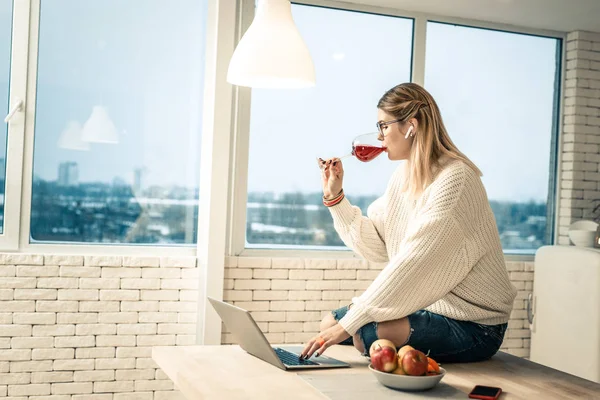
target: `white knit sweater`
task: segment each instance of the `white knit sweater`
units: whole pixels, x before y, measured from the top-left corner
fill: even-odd
[[[451,160],[443,163],[432,184],[416,199],[411,199],[399,189],[405,173],[405,165],[400,165],[391,178],[385,194],[370,205],[366,217],[346,199],[330,208],[336,230],[345,244],[368,261],[389,262],[362,295],[352,299],[353,306],[339,322],[346,331],[353,336],[361,326],[373,321],[379,322],[403,318],[422,309],[454,319],[493,325],[507,322],[513,306],[516,290],[509,280],[496,223],[480,177],[462,161]]]

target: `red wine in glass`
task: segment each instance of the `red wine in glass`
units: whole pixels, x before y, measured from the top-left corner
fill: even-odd
[[[359,144],[353,146],[352,153],[359,161],[366,162],[371,161],[387,149],[385,147],[369,145],[370,144]]]
[[[360,135],[355,138],[352,143],[352,152],[339,158],[340,160],[347,157],[352,156],[356,157],[359,161],[368,162],[374,159],[388,149],[383,147],[378,139],[380,135],[376,132],[374,133],[369,133]],[[317,159],[320,169],[324,167],[322,159]]]

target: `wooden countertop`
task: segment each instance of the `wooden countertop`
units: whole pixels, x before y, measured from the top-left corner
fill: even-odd
[[[277,399],[318,399],[339,398],[365,400],[365,394],[369,392],[369,384],[373,389],[381,390],[379,382],[369,378],[373,375],[367,368],[368,360],[350,346],[333,346],[324,354],[351,363],[351,368],[323,370],[307,370],[300,372],[283,371],[247,353],[238,346],[179,346],[153,347],[152,357],[188,400],[213,399],[258,399],[262,400]],[[442,382],[455,393],[454,398],[466,397],[475,384],[501,387],[504,393],[499,399],[600,399],[600,384],[570,375],[500,351],[490,360],[478,363],[458,364],[444,364],[447,373]],[[339,389],[329,390],[327,396],[312,385],[304,378],[317,377],[322,381],[326,376],[330,378],[328,386],[335,388],[336,379],[342,378],[346,380],[354,374],[354,380],[367,379],[368,385],[362,385],[360,393],[354,395],[341,385]],[[434,391],[421,392],[423,397],[436,398]],[[403,392],[392,391],[396,398],[403,398]],[[410,397],[421,396],[413,392]]]

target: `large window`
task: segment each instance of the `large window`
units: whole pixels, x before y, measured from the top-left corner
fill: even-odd
[[[450,135],[460,149],[477,164],[484,174],[483,179],[496,219],[503,247],[508,252],[535,249],[551,241],[554,191],[553,187],[554,149],[552,145],[556,129],[558,107],[556,103],[559,95],[560,43],[558,39],[429,22],[427,28],[425,86],[437,100]]]
[[[342,156],[350,152],[352,139],[361,133],[376,132],[377,102],[384,92],[396,84],[410,80],[411,73],[413,20],[409,19],[294,4],[292,10],[295,22],[310,50],[317,73],[316,88],[299,90],[253,90],[251,111],[246,239],[248,247],[307,246],[344,246],[334,229],[328,210],[322,206],[320,176],[315,157]],[[364,164],[353,158],[344,159],[344,189],[352,203],[365,209],[374,199],[382,194],[389,178],[397,164],[390,162],[384,155],[373,161]]]
[[[315,159],[347,155],[356,136],[376,131],[377,102],[387,89],[411,79],[424,85],[438,101],[449,133],[460,149],[480,167],[505,252],[531,252],[553,239],[556,156],[562,43],[561,35],[540,36],[430,21],[421,14],[415,19],[400,15],[380,15],[375,7],[360,6],[371,13],[321,6],[292,4],[293,17],[315,61],[317,87],[299,90],[233,90],[224,80],[228,60],[224,60],[233,42],[234,7],[216,6],[209,43],[209,69],[205,65],[208,0],[85,0],[41,0],[32,2],[0,1],[0,119],[16,109],[11,123],[0,128],[0,245],[3,249],[30,251],[50,244],[165,245],[156,251],[190,252],[198,241],[199,169],[204,107],[211,114],[205,125],[224,135],[231,130],[250,134],[233,138],[234,151],[228,148],[230,140],[218,135],[205,138],[214,154],[206,149],[206,188],[226,180],[229,170],[212,161],[234,160],[233,206],[206,225],[224,227],[229,217],[233,225],[231,249],[236,254],[244,248],[346,249],[334,229],[329,211],[322,204],[321,176]],[[352,157],[344,159],[344,189],[350,201],[364,210],[383,193],[390,176],[401,163],[389,161],[385,154],[365,164]],[[206,197],[207,211],[213,199],[224,200],[226,194],[217,190]],[[241,2],[245,19],[248,7],[252,2]],[[123,252],[138,251],[121,245]],[[205,69],[211,82],[204,84]]]
[[[96,1],[64,0],[41,0],[31,219],[31,242],[43,242],[195,244],[196,240],[198,191],[204,68],[206,1],[184,0],[173,2],[162,0]],[[2,35],[6,24],[0,24],[0,61],[5,55]],[[0,64],[0,95],[3,89],[4,70]],[[0,107],[6,108],[2,97]]]
[[[8,125],[4,123],[4,118],[9,112],[10,67],[11,63],[11,40],[13,5],[13,1],[2,1],[0,4],[0,124],[2,124],[0,130],[0,234],[4,232],[4,204],[5,192],[6,170],[6,153],[7,147]]]

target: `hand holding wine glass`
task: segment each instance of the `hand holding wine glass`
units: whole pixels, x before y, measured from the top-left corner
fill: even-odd
[[[338,194],[343,189],[343,176],[344,172],[341,160],[338,158],[330,158],[332,159],[325,160],[319,159],[320,164],[322,167],[322,182],[324,197],[327,199],[332,198]]]

